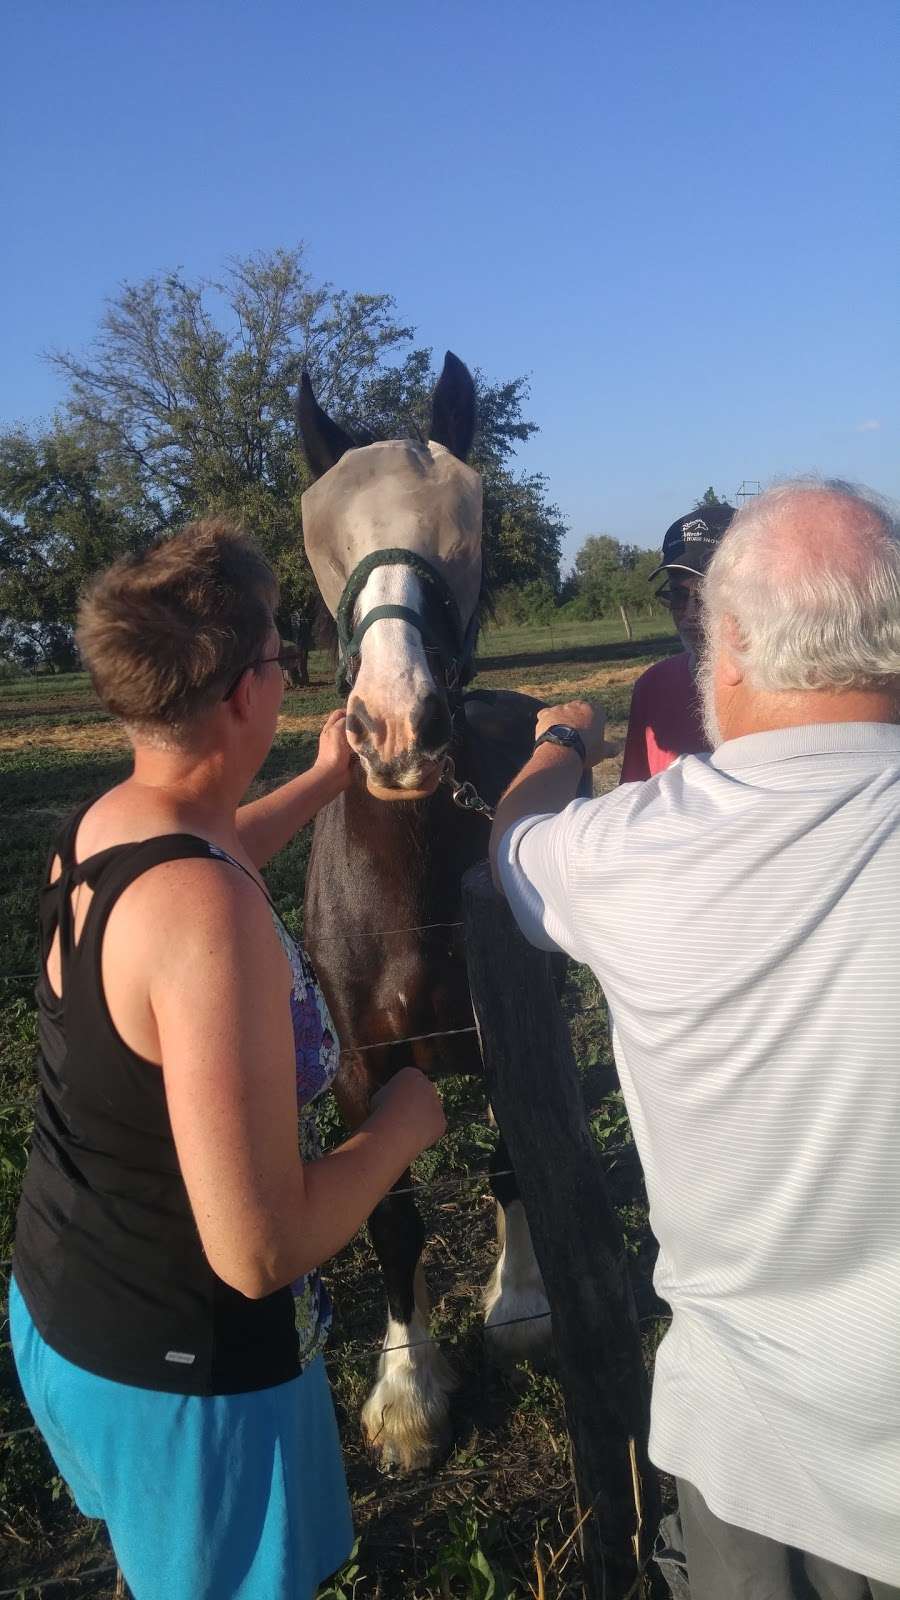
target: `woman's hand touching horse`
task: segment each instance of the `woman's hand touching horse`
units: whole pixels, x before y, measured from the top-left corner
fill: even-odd
[[[346,711],[343,707],[329,714],[320,732],[317,758],[312,770],[326,780],[339,785],[338,792],[348,787],[352,779],[352,771],[356,758],[347,740],[346,733]]]
[[[342,709],[331,712],[320,731],[316,760],[309,769],[261,798],[240,808],[237,813],[237,828],[244,849],[259,869],[291,840],[295,834],[313,819],[317,812],[349,787],[356,759],[347,741],[345,729],[346,713]]]

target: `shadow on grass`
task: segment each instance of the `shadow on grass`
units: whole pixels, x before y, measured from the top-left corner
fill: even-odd
[[[88,753],[82,758],[74,758],[70,752],[42,749],[31,751],[25,750],[3,763],[1,811],[8,813],[34,807],[63,815],[85,801],[100,794],[127,776],[133,766],[130,756],[119,751]]]
[[[676,653],[682,649],[679,638],[666,634],[638,640],[591,644],[582,646],[562,646],[558,648],[492,656],[477,655],[475,662],[475,673],[505,669],[526,668],[545,665],[628,661],[650,656],[660,658]]]

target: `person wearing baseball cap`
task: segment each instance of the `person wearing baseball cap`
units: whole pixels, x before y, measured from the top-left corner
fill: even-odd
[[[682,652],[655,663],[636,681],[633,692],[620,783],[644,780],[666,769],[681,755],[705,753],[710,749],[701,721],[696,681],[696,663],[702,643],[701,599],[702,581],[708,565],[736,510],[726,502],[700,506],[673,522],[664,534],[661,563],[650,575],[651,581],[663,574],[666,580],[657,594],[669,608],[684,647]]]

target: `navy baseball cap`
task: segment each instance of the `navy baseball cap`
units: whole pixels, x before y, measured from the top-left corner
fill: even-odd
[[[666,531],[663,542],[661,563],[649,576],[648,582],[667,569],[681,570],[703,576],[718,545],[735,515],[735,508],[725,503],[699,508],[676,520]]]

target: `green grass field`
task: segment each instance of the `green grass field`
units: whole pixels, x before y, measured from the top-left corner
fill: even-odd
[[[430,1231],[425,1261],[434,1303],[434,1325],[461,1380],[454,1404],[455,1442],[445,1469],[426,1476],[384,1478],[361,1448],[357,1418],[374,1370],[383,1324],[383,1295],[366,1236],[362,1233],[326,1270],[335,1301],[335,1328],[328,1359],[342,1431],[360,1541],[355,1563],[322,1600],[364,1600],[524,1600],[528,1595],[558,1600],[581,1592],[574,1543],[555,1559],[575,1522],[560,1390],[553,1376],[526,1371],[503,1377],[484,1362],[478,1300],[493,1261],[494,1210],[485,1178],[492,1138],[478,1081],[459,1078],[443,1084],[450,1132],[417,1166],[422,1212]],[[0,681],[0,1260],[7,1264],[30,1129],[35,1027],[32,994],[36,961],[36,895],[51,836],[66,812],[127,774],[129,753],[115,725],[98,706],[84,675]],[[111,1561],[102,1524],[88,1523],[76,1513],[41,1441],[31,1433],[12,1367],[5,1313],[5,1265],[0,1335],[0,1444],[0,1592],[30,1598],[36,1583],[60,1580],[52,1595],[113,1595],[113,1579],[89,1574]],[[678,642],[659,622],[637,623],[630,644],[617,623],[487,630],[482,638],[476,687],[519,688],[551,700],[583,695],[606,705],[612,739],[622,738],[634,677]],[[572,968],[565,1001],[597,1139],[632,1257],[649,1361],[661,1330],[647,1282],[652,1259],[642,1187],[620,1095],[609,1090],[610,1062],[605,1006],[590,973]],[[315,654],[311,688],[286,695],[282,728],[259,781],[265,787],[311,763],[320,719],[337,703],[329,660]],[[311,835],[308,830],[274,861],[266,874],[277,905],[292,931],[302,935],[302,892]],[[615,784],[619,762],[609,760],[598,772],[599,789]],[[338,1136],[335,1113],[325,1108],[326,1133]]]

